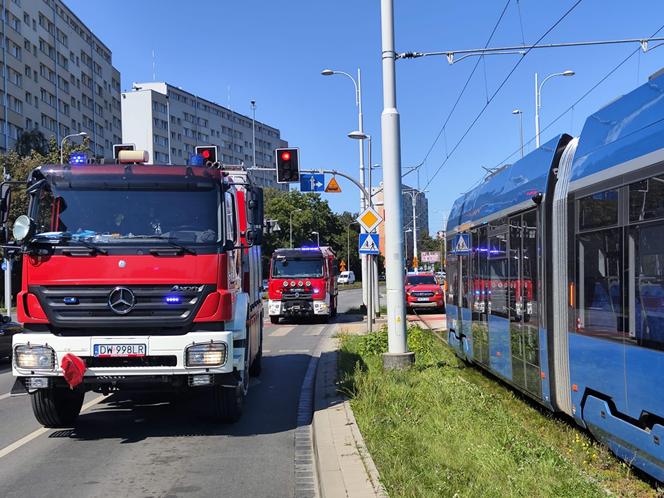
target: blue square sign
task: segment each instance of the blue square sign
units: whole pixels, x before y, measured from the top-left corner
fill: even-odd
[[[379,246],[379,234],[375,233],[359,233],[359,253],[362,254],[377,255],[380,253]]]
[[[306,173],[300,173],[300,192],[325,192],[325,175],[321,173],[308,174]]]

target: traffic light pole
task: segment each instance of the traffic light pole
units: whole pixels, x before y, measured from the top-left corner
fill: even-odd
[[[399,115],[396,105],[396,87],[394,37],[394,23],[393,0],[381,0],[381,23],[383,86],[383,109],[381,117],[383,172],[385,214],[386,280],[388,340],[388,353],[383,354],[383,368],[388,369],[399,369],[406,368],[414,362],[414,353],[408,351],[406,326],[404,273],[402,269],[403,256],[401,240],[401,231],[403,223],[400,145],[400,130]]]

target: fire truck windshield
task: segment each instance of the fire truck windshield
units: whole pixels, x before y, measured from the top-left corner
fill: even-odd
[[[182,244],[216,243],[221,240],[219,191],[211,185],[200,189],[144,189],[135,187],[125,188],[69,188],[58,185],[43,188],[38,195],[35,217],[37,228],[35,234],[44,236],[66,234],[73,239],[89,240],[95,243],[120,243],[124,241],[134,241],[143,237],[177,241]]]
[[[272,271],[272,278],[319,278],[323,277],[323,262],[322,258],[277,258],[273,260]]]

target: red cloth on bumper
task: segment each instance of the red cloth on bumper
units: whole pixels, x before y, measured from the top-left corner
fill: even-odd
[[[82,382],[86,367],[84,360],[71,353],[66,353],[62,359],[61,366],[64,373],[64,378],[72,390]]]

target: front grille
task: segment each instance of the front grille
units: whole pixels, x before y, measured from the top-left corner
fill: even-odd
[[[430,291],[415,291],[411,292],[411,295],[415,297],[430,297],[434,296],[434,292]]]
[[[175,367],[177,364],[177,358],[174,354],[169,356],[154,356],[132,357],[82,357],[88,368],[111,368],[134,367]]]
[[[312,300],[313,296],[312,292],[304,289],[292,289],[284,290],[282,294],[282,301],[295,300]]]
[[[126,307],[120,310],[123,314],[116,313],[109,304],[109,297],[119,286],[33,286],[28,289],[37,296],[52,326],[59,328],[106,327],[167,327],[176,328],[185,326],[191,323],[207,294],[215,288],[211,285],[127,285],[122,287],[132,292],[135,299],[133,307],[127,311]],[[167,302],[167,297],[176,298],[174,302]]]

